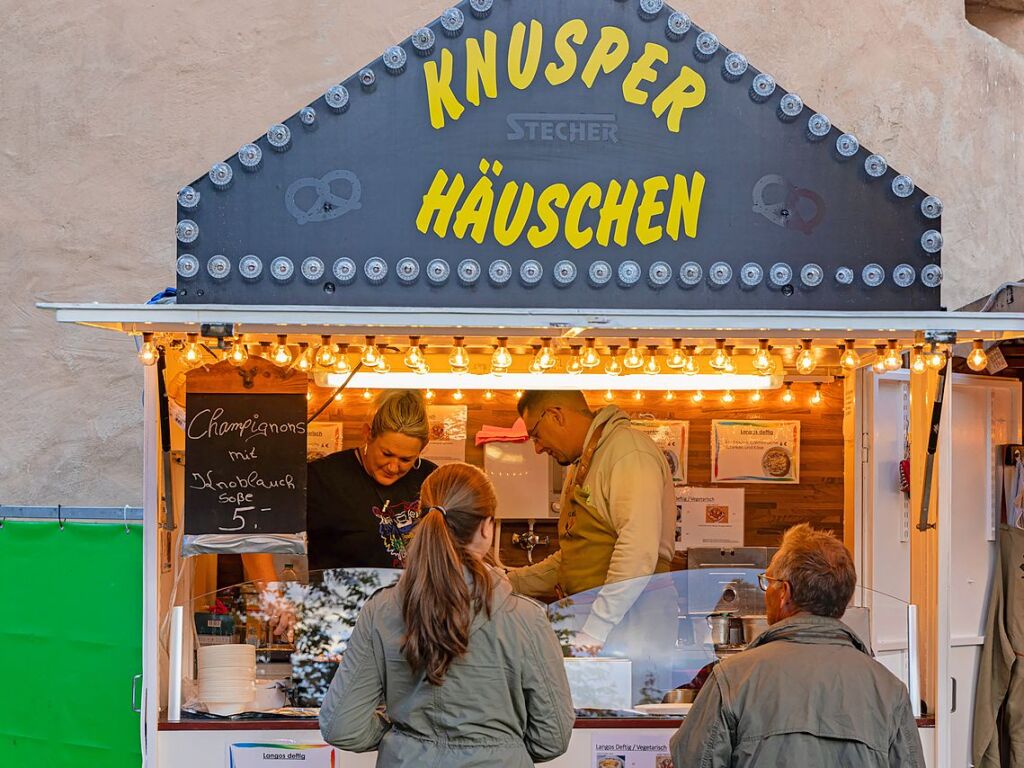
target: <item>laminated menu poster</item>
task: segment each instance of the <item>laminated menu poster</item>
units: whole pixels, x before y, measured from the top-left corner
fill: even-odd
[[[427,410],[429,426],[429,441],[421,456],[439,465],[465,461],[466,455],[467,425],[468,411],[466,406],[429,406]]]
[[[343,450],[343,422],[314,421],[308,425],[307,440],[307,461],[309,462]]]
[[[672,729],[652,729],[648,730],[608,730],[591,736],[591,768],[674,768],[669,747],[670,738],[676,732]]]
[[[683,484],[687,483],[687,465],[689,422],[682,420],[653,420],[641,419],[631,421],[631,425],[636,429],[648,435],[662,451],[671,470],[674,483]]]
[[[799,483],[799,455],[800,421],[734,420],[712,420],[711,453],[712,472],[711,483]]]
[[[742,546],[744,542],[744,489],[676,487],[676,524],[675,547],[679,552],[692,547],[713,546]]]
[[[305,768],[335,768],[337,753],[332,747],[326,744],[303,744],[276,742],[267,743],[234,743],[229,746],[229,768],[262,768],[266,766],[276,766],[300,764]]]

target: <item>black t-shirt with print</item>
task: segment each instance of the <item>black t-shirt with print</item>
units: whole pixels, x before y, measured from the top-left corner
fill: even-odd
[[[390,486],[379,485],[363,468],[356,449],[347,449],[309,463],[307,477],[307,522],[309,569],[356,567],[392,568],[401,566],[401,559],[393,542],[390,549],[384,537],[402,536],[418,513],[420,485],[437,466],[424,458],[404,476]]]

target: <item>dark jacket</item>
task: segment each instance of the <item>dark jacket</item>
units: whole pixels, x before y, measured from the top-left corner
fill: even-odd
[[[832,768],[922,768],[926,765],[907,690],[901,681],[868,655],[863,642],[840,620],[802,613],[772,625],[743,652],[726,659],[716,667],[670,745],[676,768],[751,768],[758,765],[773,768],[821,766]]]
[[[491,618],[480,612],[473,620],[467,653],[452,664],[442,685],[433,687],[421,674],[413,674],[400,649],[404,628],[398,587],[384,588],[368,601],[361,612],[339,668],[321,708],[320,723],[323,739],[340,749],[358,752],[378,750],[377,765],[391,768],[441,766],[445,768],[525,768],[560,755],[567,749],[575,717],[560,647],[542,605],[513,593],[508,581],[495,577]],[[379,703],[386,706],[387,721],[374,711]]]

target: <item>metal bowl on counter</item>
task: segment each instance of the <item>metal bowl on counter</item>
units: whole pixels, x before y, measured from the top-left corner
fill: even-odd
[[[667,691],[663,696],[662,703],[669,704],[676,704],[693,703],[698,693],[697,689],[678,688]]]

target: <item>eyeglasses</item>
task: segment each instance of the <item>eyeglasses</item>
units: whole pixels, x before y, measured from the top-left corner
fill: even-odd
[[[550,409],[545,409],[534,423],[533,427],[527,430],[527,434],[530,439],[535,442],[539,439],[537,433],[539,427],[545,416],[548,413]]]
[[[786,580],[768,576],[766,573],[759,573],[757,579],[759,588],[763,591],[767,591],[770,583],[774,581],[779,582],[785,582]]]

